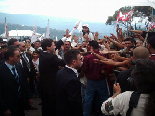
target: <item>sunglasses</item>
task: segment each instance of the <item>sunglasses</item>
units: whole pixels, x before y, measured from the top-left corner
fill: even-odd
[[[18,54],[20,55],[17,55],[17,58],[20,58],[22,54]]]
[[[25,46],[21,46],[24,48],[25,48]]]

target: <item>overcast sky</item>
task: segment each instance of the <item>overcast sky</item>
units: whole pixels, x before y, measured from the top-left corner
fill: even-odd
[[[62,17],[68,17],[73,18],[80,19],[84,21],[102,22],[106,22],[108,16],[109,16],[113,15],[115,11],[122,7],[130,5],[132,6],[137,5],[135,6],[141,5],[145,5],[152,6],[155,4],[155,0],[0,0],[0,12],[15,14],[29,14],[44,15],[48,15]],[[147,2],[150,1],[152,2]]]

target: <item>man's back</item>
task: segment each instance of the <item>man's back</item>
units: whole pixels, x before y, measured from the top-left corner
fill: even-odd
[[[82,116],[83,114],[82,108],[81,91],[81,85],[74,71],[73,70],[66,67],[63,69],[59,70],[56,76],[56,115],[61,116],[61,115],[66,116]]]
[[[131,72],[133,71],[133,67],[127,70],[121,71],[118,77],[117,83],[118,82],[119,83],[121,88],[121,92],[129,91],[133,91],[136,90],[134,85],[128,81],[128,78],[131,77]]]
[[[61,66],[65,65],[64,61],[60,59],[57,59],[59,58],[55,55],[51,53],[43,52],[40,54],[39,62],[39,66],[40,78],[41,84],[45,84],[43,85],[43,89],[48,93],[50,93],[51,90],[51,92],[54,91],[55,78],[56,74],[59,69],[58,65],[59,66]],[[48,89],[51,88],[50,90]]]
[[[55,54],[45,52],[41,52],[43,53],[40,53],[39,63],[39,67],[40,75],[43,76],[41,75],[45,76],[44,75],[49,77],[54,76],[55,76],[58,70],[59,70],[58,66],[64,66],[65,65],[64,61],[58,58]]]
[[[88,55],[84,58],[82,70],[85,74],[88,79],[93,80],[99,80],[104,79],[104,75],[102,74],[101,73],[102,70],[106,70],[106,65],[102,64],[94,63],[94,61],[92,60],[97,59],[97,57],[91,54],[90,54]],[[100,53],[98,52],[94,52],[98,54]]]

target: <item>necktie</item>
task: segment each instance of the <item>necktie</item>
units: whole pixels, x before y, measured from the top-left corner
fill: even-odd
[[[20,97],[21,91],[20,92],[20,87],[19,78],[15,71],[15,67],[13,67],[12,70],[14,74],[13,74],[15,78],[16,82],[17,80],[18,86],[18,97]]]
[[[15,80],[17,76],[17,75],[15,71],[15,70],[14,66],[12,69]]]
[[[76,73],[77,79],[78,77],[78,73]]]
[[[31,71],[30,64],[25,55],[25,53],[23,53],[22,56],[25,62],[27,67],[29,69],[29,73]]]

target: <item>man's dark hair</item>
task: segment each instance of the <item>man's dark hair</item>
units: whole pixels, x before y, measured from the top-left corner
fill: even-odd
[[[133,81],[136,87],[140,92],[145,94],[149,94],[148,101],[146,104],[145,113],[146,114],[148,115],[146,116],[153,116],[155,113],[155,109],[154,111],[155,107],[155,62],[152,60],[145,59],[141,59],[136,61],[136,65],[132,72]]]
[[[134,38],[132,39],[131,39],[133,44],[136,46],[136,42]]]
[[[9,46],[6,52],[4,52],[4,58],[5,60],[9,60],[9,57],[14,57],[14,51],[18,50],[16,46]]]
[[[51,39],[44,39],[41,44],[41,46],[44,52],[45,51],[48,49],[45,47],[50,47],[52,43],[53,42],[55,42]]]
[[[35,53],[40,54],[40,52],[36,50],[34,52],[33,50],[33,55]]]
[[[28,40],[31,42],[31,39],[27,38],[26,37],[25,41]]]
[[[71,47],[71,42],[70,41],[66,41],[63,43],[68,42],[69,42],[69,43]]]
[[[64,59],[66,64],[69,65],[71,64],[73,60],[77,60],[77,55],[80,54],[80,51],[76,49],[72,49],[68,51],[64,54]]]
[[[147,44],[151,44],[150,45],[154,50],[155,48],[155,36],[150,36],[152,37],[149,37],[147,42],[149,43]]]
[[[38,40],[33,43],[39,42],[40,43],[42,42]]]
[[[99,46],[97,41],[90,41],[89,44],[89,46],[93,47],[93,49],[99,49]]]
[[[12,38],[8,41],[8,46],[13,45],[15,44],[13,43],[18,41],[19,40]]]
[[[82,43],[86,42],[88,41],[84,41]]]
[[[126,41],[130,41],[132,44],[132,41],[133,43],[132,38],[127,38],[123,41],[125,42]]]
[[[3,49],[9,47],[6,45],[2,45],[1,48]]]
[[[18,46],[10,45],[10,47],[9,45],[7,49],[15,49],[13,48],[18,49],[19,49]]]

